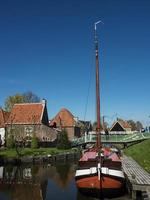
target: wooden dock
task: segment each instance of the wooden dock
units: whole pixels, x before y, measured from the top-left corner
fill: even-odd
[[[132,199],[137,199],[138,194],[143,194],[144,192],[144,196],[141,198],[144,200],[150,200],[150,174],[143,169],[137,162],[130,157],[128,157],[124,155],[122,158],[122,164],[123,170],[125,174],[127,181],[127,185],[128,189],[131,193],[132,197]]]

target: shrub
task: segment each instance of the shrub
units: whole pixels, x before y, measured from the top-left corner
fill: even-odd
[[[38,138],[34,136],[33,137],[31,141],[31,148],[33,149],[37,149],[39,147],[38,142]]]
[[[14,148],[15,146],[14,136],[13,135],[9,135],[6,140],[6,147],[9,148]]]
[[[68,138],[68,135],[66,130],[65,129],[60,133],[59,133],[58,137],[57,148],[60,149],[67,149],[71,148],[71,144]]]

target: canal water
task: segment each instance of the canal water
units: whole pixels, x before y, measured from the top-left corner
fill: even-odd
[[[74,163],[66,163],[62,162],[60,163],[41,165],[27,165],[16,166],[10,165],[4,166],[0,166],[0,200],[95,200],[98,198],[93,198],[82,194],[78,191],[76,187],[74,178],[75,172],[77,165]],[[118,200],[125,200],[129,199],[129,195],[125,195],[118,198],[112,198]]]

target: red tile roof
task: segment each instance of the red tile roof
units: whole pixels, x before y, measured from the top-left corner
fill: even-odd
[[[11,113],[7,122],[7,124],[37,124],[41,124],[42,116],[43,118],[43,113],[45,105],[46,104],[40,103],[24,103],[22,104],[15,104],[12,109],[11,112]]]
[[[10,113],[5,111],[1,109],[0,110],[0,128],[4,128],[5,126],[5,124],[10,114]]]
[[[58,125],[56,126],[60,126],[67,127],[74,126],[76,121],[75,122],[74,117],[71,112],[64,108],[62,109],[61,109],[59,113],[51,120],[50,124],[51,126],[55,123],[54,122]]]
[[[130,124],[126,121],[121,120],[117,121],[120,123],[122,127],[126,129],[127,128],[131,128]]]

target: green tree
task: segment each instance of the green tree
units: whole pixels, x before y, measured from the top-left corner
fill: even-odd
[[[9,148],[14,148],[15,146],[15,140],[13,135],[11,133],[6,139],[6,147]]]
[[[14,104],[19,103],[23,103],[24,101],[24,100],[23,96],[19,93],[16,94],[12,96],[7,97],[5,101],[5,110],[9,112],[12,108]]]
[[[20,128],[18,127],[12,128],[12,123],[11,126],[9,133],[7,130],[6,143],[6,147],[9,148],[14,148],[18,157],[20,157],[22,149],[24,146],[24,141],[22,136],[22,132]]]
[[[34,134],[31,141],[31,148],[33,149],[37,149],[39,147],[38,143],[38,139]]]
[[[37,95],[30,91],[23,93],[24,102],[27,103],[33,103],[40,102],[40,97],[37,96]]]
[[[127,121],[130,126],[131,126],[131,130],[134,131],[138,128],[136,128],[136,124],[133,120],[129,120]]]
[[[67,149],[71,148],[71,144],[68,138],[68,135],[66,130],[64,128],[64,131],[63,129],[61,133],[59,133],[58,138],[57,148],[60,149]]]
[[[141,131],[143,127],[142,123],[139,121],[136,122],[136,127],[137,131]]]
[[[4,104],[4,109],[7,111],[11,111],[12,108],[14,104],[21,103],[31,103],[40,102],[40,98],[35,94],[29,91],[30,92],[22,93],[24,94],[18,93],[17,94],[7,97]]]

